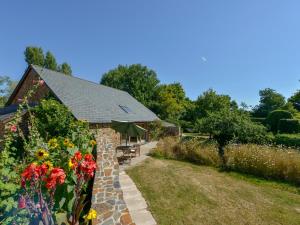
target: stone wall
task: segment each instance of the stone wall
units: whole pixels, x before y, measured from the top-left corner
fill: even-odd
[[[119,167],[115,151],[116,146],[120,143],[120,135],[108,126],[110,125],[99,125],[99,127],[95,126],[90,128],[94,131],[97,143],[97,168],[94,180],[92,195],[92,208],[97,211],[97,219],[93,220],[93,225],[133,225],[132,220],[126,205],[123,199],[123,195],[119,181]]]

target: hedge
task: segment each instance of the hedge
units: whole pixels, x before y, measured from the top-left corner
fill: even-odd
[[[278,132],[281,133],[285,133],[289,134],[298,133],[300,130],[300,125],[299,120],[295,119],[280,119],[279,123],[278,124]]]
[[[266,119],[266,118],[252,117],[251,120],[253,122],[259,123],[265,125]]]
[[[283,145],[289,147],[294,147],[299,148],[300,146],[300,134],[279,134],[275,135],[274,143],[278,145]]]
[[[273,133],[277,133],[278,129],[278,124],[281,119],[291,119],[293,118],[292,114],[288,111],[284,110],[275,110],[271,112],[270,112],[266,120],[266,122],[270,129]]]

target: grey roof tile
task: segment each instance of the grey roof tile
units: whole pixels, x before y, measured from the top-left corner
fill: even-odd
[[[43,68],[38,66],[32,65],[33,69],[36,71],[62,103],[68,107],[77,119],[84,119],[91,123],[109,123],[113,120],[117,120],[137,122],[150,121],[158,119],[158,117],[151,111],[126,92],[95,83],[71,76],[67,76],[61,73]],[[119,106],[124,106],[129,108],[131,112],[127,113]]]

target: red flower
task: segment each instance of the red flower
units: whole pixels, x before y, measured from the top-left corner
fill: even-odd
[[[12,132],[16,132],[17,130],[17,126],[15,125],[11,125],[10,130]]]
[[[82,159],[82,155],[80,151],[76,151],[78,152],[75,152],[74,157],[75,160],[80,161]]]
[[[93,177],[94,176],[94,172],[96,169],[96,162],[92,159],[92,155],[91,154],[87,154],[85,157],[84,161],[81,163],[79,168],[83,173],[89,177]]]
[[[45,176],[48,171],[48,168],[46,164],[38,165],[34,163],[32,163],[28,166],[27,166],[21,175],[21,186],[24,187],[26,183],[26,181],[33,180],[35,181],[44,176]]]
[[[63,169],[57,168],[53,168],[49,176],[46,180],[46,188],[51,189],[55,188],[57,184],[63,184],[65,180],[66,176]]]
[[[19,209],[23,209],[26,208],[26,201],[24,197],[24,196],[21,195],[18,202],[18,207]]]
[[[86,154],[84,158],[86,161],[92,161],[93,159],[93,155],[91,154]]]
[[[36,181],[39,176],[38,170],[37,169],[37,165],[33,163],[31,164],[25,168],[25,169],[21,175],[21,183],[22,187],[24,187],[26,182],[27,181],[32,179]]]

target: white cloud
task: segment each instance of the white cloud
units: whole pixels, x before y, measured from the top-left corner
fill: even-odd
[[[201,59],[203,62],[207,62],[207,58],[203,56],[202,55]]]

